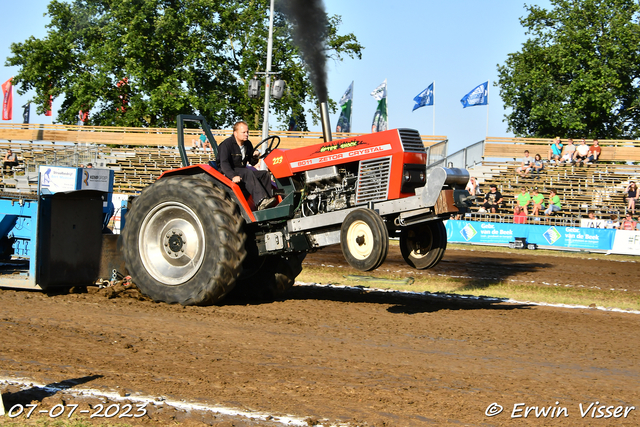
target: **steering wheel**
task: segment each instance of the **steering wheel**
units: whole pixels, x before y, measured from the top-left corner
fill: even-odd
[[[257,150],[262,145],[268,142],[268,145],[264,152],[265,153],[260,156],[260,159],[263,159],[268,156],[268,154],[279,146],[280,142],[280,137],[276,135],[274,135],[266,138],[259,143],[254,147],[254,151]]]

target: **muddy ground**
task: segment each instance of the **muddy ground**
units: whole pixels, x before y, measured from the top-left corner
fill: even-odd
[[[149,396],[155,400],[141,418],[93,418],[92,424],[126,422],[132,425],[209,425],[232,426],[278,425],[283,415],[291,415],[304,424],[335,423],[356,426],[489,425],[640,425],[640,315],[589,309],[558,308],[476,301],[445,300],[426,296],[393,295],[374,291],[295,286],[286,300],[271,302],[228,301],[225,305],[210,307],[185,307],[151,303],[132,290],[117,292],[106,290],[56,295],[0,289],[0,385],[6,410],[16,404],[36,404],[36,410],[65,409],[64,418],[76,403],[91,414],[100,405],[126,405],[127,397]],[[426,273],[407,269],[407,275],[427,274],[523,281],[539,287],[558,284],[609,289],[613,292],[639,292],[638,264],[600,260],[584,260],[530,255],[525,251],[506,254],[463,250],[448,250],[441,264]],[[161,400],[203,404],[271,415],[271,419],[256,420],[206,411],[167,408]],[[340,251],[328,249],[306,257],[307,266],[342,265]],[[388,260],[381,268],[391,272],[406,271],[397,247],[391,247]],[[98,398],[70,394],[82,387],[115,393],[116,398]],[[48,389],[7,385],[9,379],[50,385]],[[362,274],[342,266],[346,274]],[[13,421],[28,423],[23,414]]]

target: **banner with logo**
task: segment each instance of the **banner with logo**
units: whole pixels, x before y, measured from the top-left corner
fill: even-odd
[[[12,80],[11,78],[1,85],[3,94],[2,111],[2,120],[12,120],[13,96],[12,92],[13,87],[11,82]]]
[[[534,243],[540,246],[591,250],[608,251],[612,249],[617,230],[606,229],[520,224],[449,220],[446,225],[448,242],[496,245],[507,245],[517,238],[526,238],[528,243]]]
[[[387,130],[388,124],[387,95],[387,80],[386,80],[374,90],[371,94],[378,102],[378,105],[373,119],[371,132],[373,133]]]
[[[336,128],[336,132],[350,132],[351,130],[352,105],[353,99],[353,89],[354,83],[353,80],[348,88],[341,98],[338,103],[341,108],[341,114],[340,114]]]
[[[634,255],[640,255],[640,231],[617,230],[615,236],[611,253],[619,254]]]
[[[480,85],[479,85],[473,89],[462,98],[460,102],[461,102],[464,108],[481,105],[488,105],[488,81]]]

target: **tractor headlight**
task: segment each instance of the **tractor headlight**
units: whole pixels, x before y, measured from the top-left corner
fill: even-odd
[[[411,179],[411,175],[409,171],[405,170],[403,175],[404,179],[405,182],[409,182]]]

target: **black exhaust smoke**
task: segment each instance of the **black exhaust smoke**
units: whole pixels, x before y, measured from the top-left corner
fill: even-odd
[[[277,0],[277,9],[285,14],[294,27],[294,40],[301,52],[302,58],[306,65],[319,102],[327,102],[328,98],[326,64],[326,46],[325,41],[328,29],[328,21],[322,0]]]

